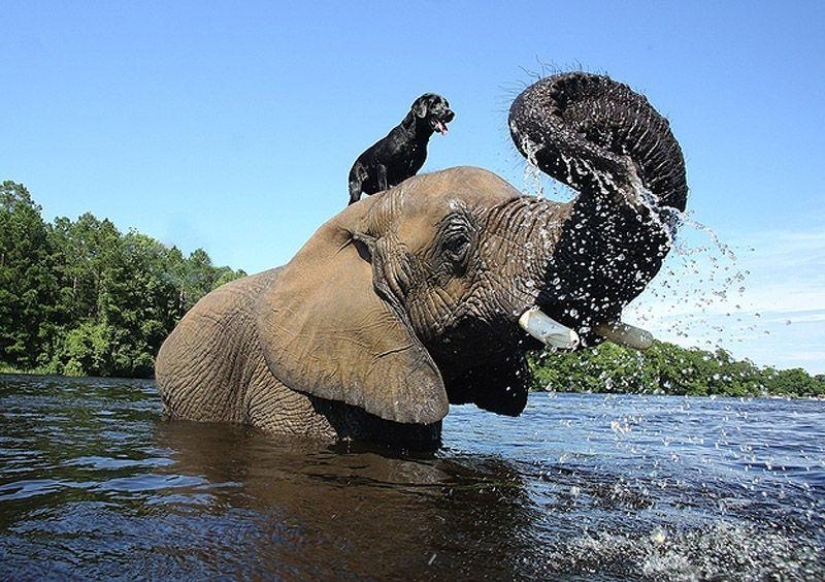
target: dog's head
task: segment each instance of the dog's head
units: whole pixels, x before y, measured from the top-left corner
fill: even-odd
[[[448,133],[446,124],[453,120],[455,114],[450,108],[447,100],[442,96],[432,93],[426,93],[415,100],[411,107],[412,112],[419,118],[427,121],[431,129],[442,134]]]

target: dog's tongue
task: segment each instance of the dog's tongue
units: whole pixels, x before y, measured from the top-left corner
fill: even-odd
[[[436,125],[435,128],[440,134],[444,135],[444,134],[448,133],[447,125],[440,121],[436,121]]]

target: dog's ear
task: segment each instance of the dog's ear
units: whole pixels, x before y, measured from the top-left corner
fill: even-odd
[[[430,93],[426,93],[415,100],[411,108],[415,115],[421,118],[427,117],[428,110],[434,94]]]

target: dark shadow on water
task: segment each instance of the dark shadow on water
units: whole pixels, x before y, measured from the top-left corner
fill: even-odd
[[[212,426],[187,423],[163,423],[157,427],[157,444],[169,448],[176,463],[170,471],[202,476],[209,484],[208,510],[246,523],[246,527],[227,528],[223,555],[212,555],[197,546],[190,551],[203,552],[202,559],[225,565],[234,562],[240,570],[266,572],[279,576],[321,577],[348,576],[360,579],[435,579],[489,577],[493,579],[529,578],[530,538],[531,524],[537,517],[517,471],[499,458],[443,458],[436,455],[412,455],[387,449],[345,444],[331,447],[309,443],[279,442],[244,428],[217,430]],[[243,555],[235,554],[236,547],[244,547]]]

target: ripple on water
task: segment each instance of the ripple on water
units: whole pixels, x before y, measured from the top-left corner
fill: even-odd
[[[469,407],[454,407],[445,424],[445,447],[434,455],[414,455],[355,445],[334,447],[269,438],[239,426],[160,422],[160,403],[150,383],[68,380],[9,381],[0,375],[0,410],[7,414],[0,429],[0,578],[141,578],[394,579],[401,573],[409,579],[618,580],[772,579],[820,580],[825,548],[825,403],[683,399],[679,398],[533,394],[522,419],[500,418]]]

